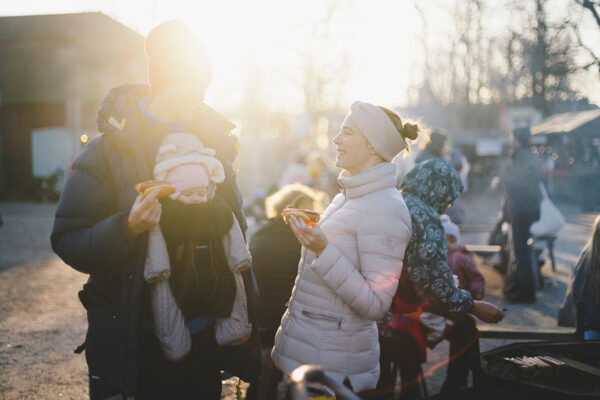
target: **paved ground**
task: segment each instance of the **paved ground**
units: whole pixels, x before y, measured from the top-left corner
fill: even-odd
[[[0,400],[17,399],[86,399],[86,372],[84,356],[73,354],[72,349],[83,341],[86,327],[85,314],[75,295],[87,277],[68,267],[50,251],[49,237],[55,204],[0,203],[0,209],[5,225],[0,230],[0,291],[2,298],[0,305]],[[552,327],[556,324],[556,311],[564,294],[568,273],[585,241],[595,215],[582,213],[576,209],[563,207],[568,223],[559,235],[556,252],[558,265],[558,272],[553,275],[547,267],[544,272],[550,285],[539,294],[537,303],[529,306],[504,304],[501,298],[501,278],[488,266],[481,264],[488,283],[487,300],[509,308],[504,324]],[[499,202],[492,197],[466,198],[467,216],[469,224],[492,224],[496,217]],[[430,393],[437,393],[445,372],[443,362],[447,354],[447,346],[442,342],[428,356],[429,360],[425,367]],[[483,244],[488,237],[485,233],[462,234],[465,242]],[[234,379],[225,382],[223,398],[234,399]],[[503,342],[494,340],[482,341],[482,350],[497,346]]]

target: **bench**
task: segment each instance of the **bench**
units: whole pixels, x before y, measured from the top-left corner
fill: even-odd
[[[532,243],[539,242],[544,242],[546,246],[551,263],[552,270],[556,273],[556,263],[554,253],[554,246],[557,236],[555,235],[549,235],[545,236],[534,236]],[[499,246],[466,244],[465,248],[469,251],[484,257],[488,257],[501,251],[501,247]],[[489,225],[461,225],[459,229],[461,233],[476,232],[492,232],[495,226]]]
[[[467,244],[463,246],[465,246],[466,250],[472,253],[485,257],[489,257],[500,252],[502,250],[501,246],[495,245],[481,245]]]
[[[479,337],[483,339],[501,339],[524,340],[549,341],[572,341],[583,340],[583,332],[571,327],[558,327],[540,328],[524,326],[504,326],[500,327],[496,325],[486,324],[478,324],[477,329],[479,333]]]

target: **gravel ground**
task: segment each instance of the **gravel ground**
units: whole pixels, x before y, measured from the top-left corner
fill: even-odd
[[[0,304],[0,400],[19,399],[82,399],[87,397],[87,382],[84,356],[73,354],[73,349],[84,340],[86,323],[84,311],[77,298],[77,292],[85,281],[86,276],[66,266],[50,249],[49,238],[55,204],[0,203],[0,209],[5,225],[0,230],[0,290],[3,300]],[[538,294],[538,301],[531,306],[506,304],[501,299],[501,279],[484,260],[477,260],[488,282],[486,299],[510,309],[501,325],[519,325],[551,327],[556,326],[556,311],[563,297],[569,272],[584,244],[595,215],[582,213],[573,208],[563,207],[568,223],[560,233],[555,252],[558,265],[556,273],[545,267],[547,287]],[[468,224],[492,224],[495,220],[499,202],[492,197],[466,197],[465,202]],[[424,368],[430,393],[438,392],[445,373],[444,361],[449,347],[443,342],[428,354],[428,361]],[[487,239],[487,233],[464,233],[464,243],[483,244]],[[236,378],[224,381],[223,399],[234,399]],[[486,340],[481,343],[482,351],[505,343],[497,340]]]

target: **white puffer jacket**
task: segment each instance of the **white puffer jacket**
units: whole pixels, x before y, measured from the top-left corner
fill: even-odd
[[[314,252],[303,248],[297,276],[289,305],[276,336],[272,357],[277,366],[288,375],[301,364],[318,364],[341,382],[348,376],[354,391],[375,388],[379,375],[379,345],[376,321],[388,311],[395,293],[402,268],[405,250],[411,234],[411,218],[401,195],[395,188],[396,180],[395,165],[383,162],[358,175],[338,178],[344,190],[333,199],[319,225],[330,242],[317,259]]]

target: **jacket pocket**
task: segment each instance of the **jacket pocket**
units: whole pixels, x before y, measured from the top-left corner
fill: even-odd
[[[315,320],[319,320],[331,322],[336,324],[338,329],[342,329],[341,328],[343,322],[343,318],[337,318],[333,316],[326,315],[305,310],[302,310],[302,314],[310,318]]]
[[[86,347],[85,354],[90,374],[101,378],[119,386],[120,376],[119,372],[122,367],[123,357],[123,328],[123,323],[118,311],[118,305],[112,305],[89,310],[87,314],[88,320],[88,329],[86,337]]]

